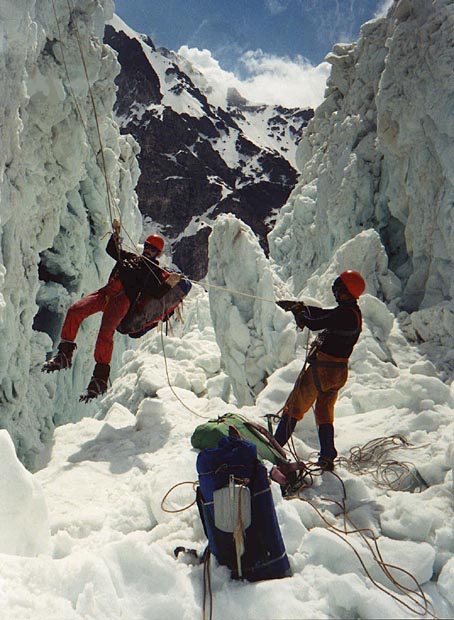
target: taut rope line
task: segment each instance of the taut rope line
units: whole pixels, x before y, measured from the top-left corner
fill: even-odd
[[[71,0],[67,0],[67,4],[69,12],[71,23],[73,23],[80,54],[94,115],[102,162],[101,168],[105,181],[109,216],[112,225],[114,217],[114,208],[119,214],[120,224],[121,222],[121,215],[118,208],[113,203],[112,194],[107,172],[107,166],[101,133],[99,119],[92,88],[90,83],[87,65],[82,45],[80,33],[77,20],[73,18],[75,11],[74,7],[71,3]],[[62,58],[68,83],[68,87],[75,104],[77,112],[85,131],[89,143],[98,162],[98,153],[90,137],[87,125],[84,120],[80,106],[72,86],[64,51],[63,38],[57,13],[54,0],[52,0],[53,10],[59,34]],[[273,300],[221,286],[207,283],[203,284],[195,280],[185,278],[190,282],[203,288],[211,288],[231,293],[237,295],[270,303],[275,303],[274,298]],[[137,255],[141,255],[135,243],[124,226],[122,224],[122,229],[128,238]],[[159,266],[162,271],[166,271]]]
[[[111,222],[113,221],[113,212],[115,208],[118,213],[118,209],[113,203],[112,194],[107,173],[107,168],[97,112],[93,94],[89,80],[85,59],[80,38],[80,34],[76,20],[73,20],[74,10],[71,6],[68,0],[67,1],[70,19],[70,23],[74,23],[75,32],[87,82],[90,98],[94,113],[99,143],[99,152],[101,153],[102,165],[98,162],[98,152],[91,138],[87,124],[84,119],[79,102],[72,86],[65,54],[63,40],[63,35],[58,17],[54,0],[52,0],[53,11],[57,27],[62,58],[63,63],[67,80],[67,87],[73,99],[77,113],[85,132],[88,142],[95,157],[95,161],[101,170],[105,181],[108,206],[108,211]],[[120,219],[122,214],[119,214]]]
[[[79,28],[76,18],[73,21],[78,45],[89,92],[91,102],[95,119],[96,128],[100,147],[100,151],[102,162],[102,170],[105,181],[109,216],[112,225],[114,217],[114,208],[112,204],[112,196],[107,171],[107,166],[105,156],[98,115],[95,103],[94,97],[89,78],[85,57],[82,46]],[[74,8],[71,4],[71,0],[67,0],[67,5],[69,10],[70,18],[71,20],[75,12]]]

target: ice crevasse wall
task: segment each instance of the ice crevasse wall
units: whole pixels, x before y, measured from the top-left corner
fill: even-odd
[[[370,290],[410,314],[409,323],[421,338],[430,337],[431,328],[440,341],[450,339],[454,326],[452,298],[454,291],[454,168],[454,94],[452,90],[454,59],[454,4],[448,0],[396,0],[385,17],[365,23],[357,43],[336,45],[327,58],[332,67],[324,100],[305,132],[297,154],[301,177],[270,236],[270,254],[281,278],[292,281],[297,293],[306,285],[312,274],[323,271],[341,245],[350,242],[352,263],[360,270],[369,259],[364,237],[367,230],[375,230],[386,252],[390,273],[397,276],[392,287],[382,286],[378,280],[369,283]]]
[[[113,212],[122,219],[133,240],[137,240],[142,225],[134,189],[139,173],[136,157],[138,147],[130,137],[120,135],[112,113],[115,96],[114,79],[119,69],[113,50],[102,44],[104,24],[114,14],[111,0],[42,0],[5,0],[0,7],[0,270],[0,425],[8,430],[24,463],[33,468],[35,456],[49,437],[56,423],[80,418],[86,411],[74,400],[74,393],[83,388],[92,371],[92,338],[81,338],[73,372],[56,377],[40,373],[41,364],[58,339],[64,313],[71,302],[104,283],[113,263],[104,252],[110,221],[105,182],[92,99],[97,112]],[[83,328],[94,335],[96,326],[91,321]],[[85,61],[86,77],[80,47]]]
[[[280,213],[273,231],[269,234],[270,260],[258,257],[261,251],[250,242],[247,257],[245,251],[247,231],[240,235],[241,224],[226,216],[216,227],[211,238],[209,275],[212,283],[267,297],[278,294],[280,281],[281,293],[332,305],[331,283],[338,273],[347,268],[358,269],[366,279],[368,293],[381,299],[396,316],[408,339],[418,343],[438,366],[444,379],[451,382],[454,363],[451,338],[454,331],[454,168],[454,94],[452,90],[454,59],[454,4],[449,0],[395,0],[386,16],[364,24],[357,43],[335,45],[327,59],[332,66],[324,99],[306,129],[297,151],[297,163],[301,173],[299,181]],[[287,325],[261,301],[236,301],[234,307],[225,296],[220,304],[212,294],[211,304],[213,321],[222,355],[235,394],[241,403],[252,403],[272,370],[286,362],[293,353]],[[254,289],[249,268],[243,266],[257,264]],[[234,324],[236,333],[244,332],[241,343],[233,335]],[[233,249],[229,262],[225,260],[229,243]]]

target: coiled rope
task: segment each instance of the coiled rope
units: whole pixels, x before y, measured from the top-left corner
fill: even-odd
[[[402,434],[396,434],[386,437],[382,437],[372,440],[361,447],[355,446],[351,448],[349,457],[342,457],[338,458],[339,463],[351,472],[357,475],[371,475],[377,487],[390,489],[396,491],[403,491],[427,488],[427,484],[413,464],[409,462],[403,462],[389,457],[390,453],[402,449],[419,449],[429,445],[412,446]]]
[[[423,592],[416,579],[408,571],[384,562],[379,550],[377,540],[371,529],[357,528],[347,516],[345,509],[346,493],[342,502],[330,501],[342,508],[344,516],[344,530],[339,529],[332,524],[322,515],[321,511],[308,500],[298,495],[286,499],[298,499],[309,503],[327,525],[329,530],[349,545],[354,552],[366,574],[375,586],[412,612],[421,616],[428,614],[435,617],[429,608],[429,604]],[[121,222],[121,215],[113,200],[108,175],[104,149],[96,106],[90,82],[79,30],[77,20],[73,20],[75,31],[94,114],[100,150],[102,166],[98,161],[97,152],[92,142],[76,96],[72,87],[64,52],[63,40],[54,0],[51,0],[59,34],[62,53],[62,58],[68,82],[68,87],[73,98],[77,112],[84,128],[89,143],[95,155],[95,159],[101,169],[105,181],[108,213],[112,226],[114,218],[114,210],[117,209]],[[342,459],[343,463],[360,473],[364,472],[364,464],[373,460],[378,461],[386,473],[381,475],[381,479],[375,478],[380,486],[392,486],[402,478],[402,474],[396,474],[396,461],[383,461],[383,442],[379,446],[381,451],[377,458],[377,444],[370,446],[365,450],[359,452],[352,449],[350,459]],[[359,534],[369,548],[374,558],[384,573],[398,590],[410,599],[414,605],[407,604],[397,596],[376,582],[368,571],[359,553],[344,536],[354,533]],[[400,571],[411,578],[417,590],[412,590],[399,583],[390,572],[390,568]],[[205,284],[211,288],[254,299],[272,303],[276,301],[250,294],[211,284]],[[186,406],[171,386],[166,357],[164,352],[167,376],[170,388],[176,397],[186,408],[199,417],[204,417]],[[210,593],[210,619],[212,615],[212,601],[211,584],[208,570],[207,575]],[[74,14],[74,8],[69,0],[66,0],[71,18]],[[385,452],[402,447],[393,443]],[[373,547],[365,535],[366,531],[372,537]],[[347,524],[352,525],[354,529],[348,531]],[[191,505],[175,512],[180,512],[193,505],[195,500]],[[345,487],[339,476],[332,474],[339,478],[345,492]],[[163,344],[162,323],[161,323],[161,339]],[[189,280],[193,283],[202,286],[199,282]],[[123,229],[131,241],[135,245],[125,229]],[[205,596],[203,611],[205,618]],[[410,472],[404,468],[406,476]],[[296,454],[293,442],[292,451]],[[206,575],[204,570],[204,585]],[[366,468],[370,474],[370,467]],[[399,463],[401,467],[406,464]],[[388,472],[392,472],[391,478]],[[163,500],[168,496],[170,490]]]
[[[421,617],[428,615],[432,618],[436,619],[432,606],[425,595],[420,584],[411,572],[401,567],[386,562],[382,555],[377,537],[371,528],[359,528],[349,516],[346,508],[347,500],[347,493],[345,485],[340,476],[334,472],[329,472],[339,481],[342,491],[342,497],[341,501],[330,498],[321,497],[320,500],[337,506],[340,510],[340,517],[342,521],[342,527],[328,519],[319,507],[315,505],[313,501],[304,497],[301,493],[308,485],[307,481],[293,494],[288,494],[283,498],[287,501],[298,500],[308,504],[316,513],[328,531],[344,542],[353,552],[366,576],[375,587],[412,613]],[[397,594],[377,581],[371,574],[362,555],[349,539],[353,535],[357,535],[368,549],[374,561],[384,576],[397,591]],[[167,509],[164,504],[173,490],[183,485],[190,484],[194,490],[197,485],[196,481],[176,483],[164,496],[161,503],[161,509],[166,512],[174,514],[182,512],[190,508],[196,503],[196,498],[190,505],[177,509]],[[212,609],[212,598],[211,585],[207,580],[210,576],[205,573],[208,569],[204,561],[204,619],[207,590],[209,592],[210,602],[210,609]],[[308,463],[308,471],[312,479],[323,474],[322,470],[316,464]],[[399,581],[393,573],[393,571],[408,577],[413,585],[409,587]],[[389,438],[381,438],[368,443],[383,445],[385,439],[392,441],[392,437]],[[203,558],[206,560],[206,549]]]

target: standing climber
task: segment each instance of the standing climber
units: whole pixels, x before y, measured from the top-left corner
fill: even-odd
[[[293,313],[297,324],[301,328],[306,327],[314,331],[324,330],[316,337],[305,364],[282,410],[282,415],[274,436],[280,445],[284,446],[292,434],[296,425],[315,402],[315,415],[320,445],[318,464],[324,471],[333,471],[337,453],[334,442],[334,407],[339,391],[347,381],[348,373],[348,360],[359,337],[362,327],[362,315],[356,299],[365,291],[365,282],[358,271],[348,270],[341,273],[333,282],[332,290],[338,306],[331,309],[308,306],[301,302],[284,300],[276,302],[280,307]]]
[[[181,276],[176,273],[167,274],[159,267],[158,258],[164,249],[164,240],[158,235],[149,235],[145,241],[142,256],[121,249],[120,234],[121,224],[115,219],[112,225],[113,231],[106,248],[107,253],[117,261],[110,275],[107,285],[76,302],[69,307],[62,329],[61,338],[56,355],[43,364],[42,371],[51,372],[71,367],[73,354],[76,347],[75,340],[81,323],[89,316],[98,312],[104,313],[102,319],[95,347],[94,356],[96,362],[92,377],[85,393],[81,395],[80,400],[86,402],[102,394],[107,390],[113,346],[113,337],[116,329],[121,321],[142,291],[157,299],[159,299],[179,282]]]

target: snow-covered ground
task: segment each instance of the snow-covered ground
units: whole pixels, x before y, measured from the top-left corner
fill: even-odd
[[[264,424],[263,415],[279,410],[303,362],[306,333],[298,335],[296,358],[273,373],[254,406],[239,408],[229,392],[229,380],[220,368],[220,355],[210,317],[208,294],[196,285],[184,307],[184,324],[176,322],[167,335],[158,330],[142,339],[138,348],[124,353],[122,371],[99,406],[98,417],[59,427],[37,473],[31,475],[19,464],[6,431],[0,434],[0,604],[1,616],[10,620],[190,619],[202,617],[203,567],[173,554],[177,545],[203,551],[206,541],[196,506],[172,514],[193,502],[196,452],[190,445],[191,432],[205,419],[236,411]],[[438,377],[434,365],[403,338],[397,322],[379,299],[367,294],[360,301],[367,323],[353,357],[350,378],[337,406],[336,433],[339,453],[348,458],[352,447],[383,437],[402,434],[410,444],[390,453],[392,460],[414,464],[423,480],[409,485],[410,490],[392,490],[379,484],[372,474],[358,475],[341,463],[335,473],[315,478],[313,487],[302,492],[301,499],[283,499],[277,484],[272,483],[275,506],[294,576],[255,584],[231,581],[228,570],[212,561],[211,575],[215,619],[234,618],[413,618],[421,614],[421,600],[415,593],[409,598],[382,570],[366,545],[374,540],[368,535],[338,533],[346,528],[369,528],[376,537],[383,561],[393,566],[390,573],[403,587],[414,588],[410,573],[421,586],[431,611],[421,617],[451,618],[454,612],[454,540],[452,452],[454,394]],[[313,458],[318,446],[312,413],[297,426],[296,447],[303,459]],[[341,511],[332,501],[341,501],[344,495],[349,522],[345,525]],[[177,483],[188,482],[173,491],[162,506],[163,497]]]

